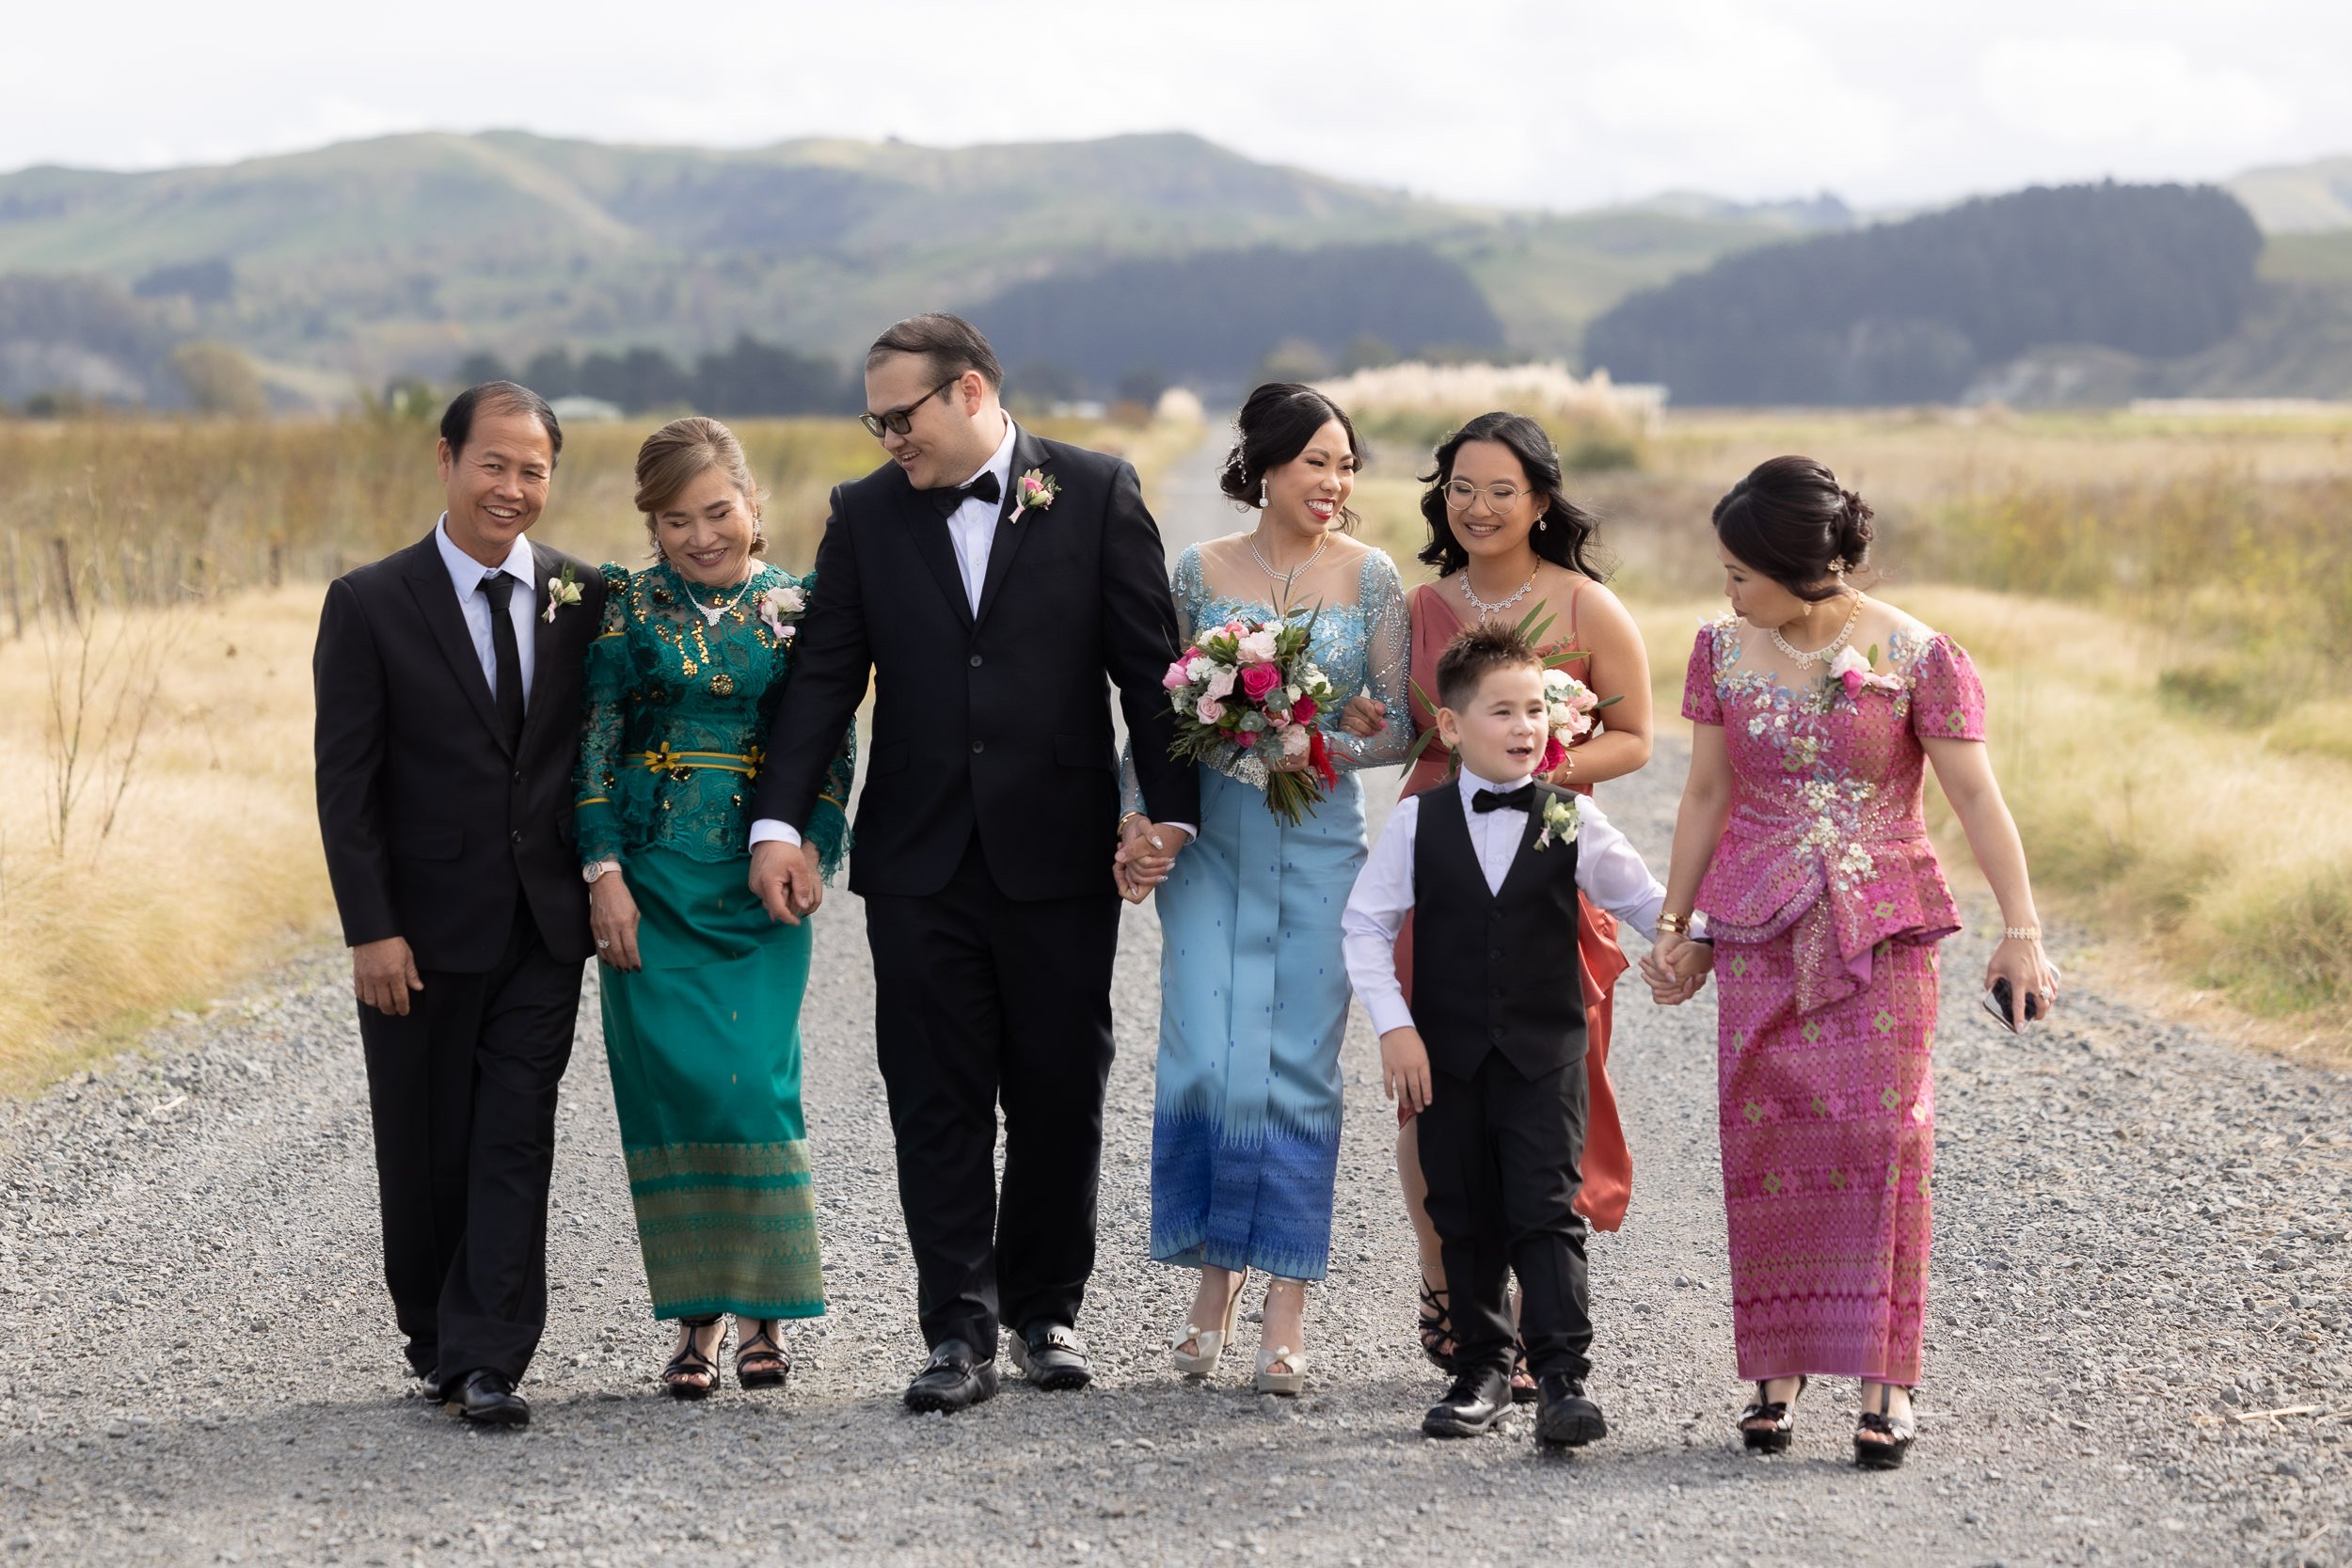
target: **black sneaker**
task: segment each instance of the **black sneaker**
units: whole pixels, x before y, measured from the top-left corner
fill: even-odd
[[[1512,1406],[1509,1381],[1504,1370],[1489,1367],[1467,1369],[1458,1372],[1443,1399],[1427,1412],[1421,1428],[1426,1435],[1440,1438],[1474,1437],[1492,1430]]]

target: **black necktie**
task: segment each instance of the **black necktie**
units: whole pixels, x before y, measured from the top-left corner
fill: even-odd
[[[1535,794],[1535,786],[1532,781],[1512,791],[1500,792],[1481,787],[1474,791],[1471,803],[1474,812],[1481,815],[1505,809],[1526,812],[1531,810]]]
[[[495,660],[494,698],[499,717],[510,745],[519,740],[524,720],[524,700],[517,641],[510,612],[511,597],[516,579],[502,571],[486,574],[480,586],[491,608],[491,628]]]
[[[930,492],[943,518],[952,515],[967,499],[976,499],[990,502],[997,502],[1003,494],[1000,483],[993,470],[981,474],[968,484]]]

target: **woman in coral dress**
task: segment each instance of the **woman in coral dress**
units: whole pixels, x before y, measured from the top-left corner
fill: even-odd
[[[1593,784],[1637,771],[1650,755],[1650,682],[1645,652],[1631,616],[1599,578],[1590,552],[1596,522],[1565,498],[1564,474],[1549,437],[1526,417],[1498,411],[1472,420],[1437,450],[1435,472],[1421,505],[1431,537],[1420,559],[1438,568],[1439,581],[1416,588],[1409,598],[1411,715],[1416,733],[1434,732],[1437,658],[1459,632],[1486,620],[1515,626],[1530,615],[1552,625],[1539,639],[1543,651],[1582,650],[1587,656],[1564,667],[1605,700],[1614,698],[1595,736],[1578,745],[1551,782],[1590,793]],[[1578,935],[1588,1005],[1590,1118],[1577,1210],[1597,1228],[1614,1231],[1622,1222],[1629,1196],[1631,1163],[1606,1069],[1614,982],[1627,967],[1612,915],[1583,899]],[[1418,1239],[1422,1276],[1421,1341],[1431,1361],[1451,1370],[1453,1339],[1438,1239],[1424,1211],[1425,1189],[1410,1112],[1401,1112],[1397,1161],[1403,1196]],[[1452,759],[1434,739],[1419,756],[1401,788],[1409,796],[1445,780]],[[1408,920],[1398,939],[1398,973],[1410,998],[1413,927]],[[1533,1382],[1518,1375],[1514,1395],[1533,1398]]]
[[[1929,1254],[1934,1101],[1931,1059],[1938,1009],[1936,943],[1962,925],[1922,821],[1923,770],[1931,762],[2002,910],[2007,931],[1987,970],[1986,987],[2007,986],[2018,1022],[2049,1011],[2057,980],[2043,955],[2024,850],[1986,758],[1984,690],[1960,645],[1847,583],[1870,546],[1869,509],[1813,460],[1785,456],[1762,465],[1718,504],[1714,521],[1734,613],[1701,630],[1688,667],[1684,711],[1696,726],[1657,946],[1643,967],[1663,1001],[1689,993],[1668,977],[1692,909],[1706,913],[1719,988],[1719,1111],[1739,1374],[1758,1386],[1739,1425],[1749,1447],[1778,1450],[1791,1440],[1795,1403],[1808,1374],[1858,1377],[1864,1388],[1854,1457],[1869,1468],[1899,1465],[1913,1440],[1909,1388],[1918,1381]]]

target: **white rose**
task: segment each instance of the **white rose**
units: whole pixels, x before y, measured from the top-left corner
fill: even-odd
[[[1271,663],[1276,657],[1276,633],[1271,629],[1261,629],[1238,640],[1238,649],[1244,663]]]
[[[1863,654],[1850,646],[1840,651],[1830,666],[1830,675],[1841,678],[1850,673],[1867,674],[1870,669],[1870,662]]]

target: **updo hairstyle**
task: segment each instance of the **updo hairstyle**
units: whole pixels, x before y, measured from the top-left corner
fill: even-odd
[[[1713,508],[1712,522],[1723,546],[1737,560],[1807,602],[1821,602],[1842,591],[1841,574],[1863,568],[1875,535],[1870,506],[1857,494],[1842,487],[1829,468],[1808,456],[1785,455],[1763,462],[1732,487]]]
[[[753,477],[740,443],[725,424],[707,417],[691,416],[669,422],[645,439],[635,460],[635,506],[643,513],[649,538],[655,534],[655,515],[704,474],[714,469],[723,472],[743,497],[754,516],[753,555],[765,551],[764,534],[759,525],[763,495]]]
[[[1597,581],[1606,580],[1592,550],[1598,521],[1566,498],[1565,471],[1549,436],[1529,416],[1495,410],[1470,420],[1436,449],[1434,471],[1421,477],[1427,487],[1421,500],[1421,511],[1431,535],[1417,559],[1438,568],[1441,578],[1467,567],[1470,555],[1454,535],[1444,496],[1460,448],[1472,441],[1493,441],[1512,451],[1532,491],[1545,497],[1547,506],[1529,533],[1529,544],[1539,558]]]
[[[1247,507],[1256,507],[1266,472],[1298,458],[1324,425],[1336,420],[1346,433],[1350,451],[1360,469],[1366,453],[1345,411],[1311,387],[1294,383],[1268,383],[1252,389],[1236,419],[1236,437],[1219,477],[1219,490],[1230,499]],[[1351,531],[1360,519],[1352,508],[1341,508],[1341,527]]]

